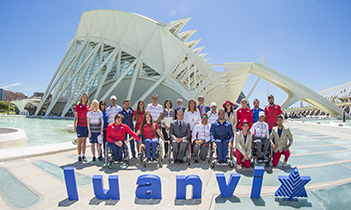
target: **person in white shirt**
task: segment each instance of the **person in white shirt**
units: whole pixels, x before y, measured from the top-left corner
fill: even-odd
[[[269,139],[269,125],[264,121],[265,119],[265,115],[263,111],[259,112],[259,120],[255,123],[252,125],[251,130],[250,129],[253,139],[253,143],[257,145],[258,156],[258,160],[261,161],[267,161],[267,154],[269,147],[270,142]],[[263,146],[263,152],[262,149],[262,144]]]
[[[95,98],[92,102],[90,109],[87,113],[87,120],[88,136],[90,140],[91,145],[91,149],[93,156],[93,157],[92,161],[96,161],[95,152],[95,144],[97,147],[98,157],[99,161],[102,161],[101,147],[101,143],[98,141],[98,137],[100,134],[102,138],[103,136],[103,126],[104,128],[103,116],[102,112],[99,109],[99,103]]]
[[[196,106],[196,102],[194,99],[190,99],[188,102],[188,105],[186,110],[184,113],[184,120],[188,122],[190,125],[190,127],[191,133],[196,123],[200,123],[201,121],[201,116],[199,111],[197,107]],[[193,150],[194,146],[192,140],[192,138],[190,138],[191,146],[191,152],[193,155]]]
[[[117,97],[114,95],[113,94],[110,98],[111,106],[109,106],[106,111],[106,112],[108,119],[108,124],[114,123],[115,120],[114,119],[116,115],[122,111],[122,107],[120,107],[120,106],[116,104],[117,100]]]
[[[198,157],[200,156],[201,161],[205,161],[208,153],[209,144],[210,140],[210,125],[208,122],[208,117],[206,113],[202,113],[202,119],[201,123],[195,125],[195,126],[192,133],[192,137],[194,141],[194,156],[193,154],[194,161],[197,165],[199,162]],[[199,151],[200,149],[200,153],[199,155]]]
[[[161,127],[161,122],[163,114],[163,109],[162,105],[158,104],[158,95],[156,94],[155,93],[152,97],[152,103],[148,104],[147,103],[146,109],[145,111],[150,113],[154,122],[157,123],[158,126]]]
[[[215,109],[217,109],[217,105],[216,102],[212,102],[210,106],[211,106],[211,110],[207,112],[208,118],[208,122],[210,125],[215,122],[218,118],[218,111]]]

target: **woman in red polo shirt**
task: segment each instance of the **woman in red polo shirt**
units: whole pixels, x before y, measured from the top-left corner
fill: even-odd
[[[151,114],[147,112],[147,113],[144,114],[143,120],[141,124],[139,129],[136,134],[139,135],[139,134],[143,135],[144,143],[146,148],[147,158],[147,162],[151,162],[150,153],[150,143],[152,147],[152,156],[153,162],[156,162],[156,150],[158,142],[158,138],[156,134],[157,133],[165,143],[165,140],[162,133],[159,129],[157,123],[153,122]],[[141,146],[144,147],[144,145]]]
[[[137,104],[137,108],[134,110],[133,115],[133,121],[135,121],[136,122],[135,127],[135,131],[138,131],[143,120],[144,115],[145,111],[145,105],[143,100],[139,100]],[[139,149],[139,145],[138,143],[137,148],[138,153],[140,152]],[[140,139],[140,136],[139,137]]]
[[[89,109],[89,104],[88,106],[89,101],[89,97],[87,93],[83,93],[80,100],[80,103],[77,104],[75,108],[74,123],[74,132],[77,133],[78,143],[77,142],[78,160],[79,162],[83,162],[81,161],[87,162],[87,158],[85,157],[86,143],[86,138],[88,137],[87,118],[87,113]],[[81,155],[82,152],[82,157]]]

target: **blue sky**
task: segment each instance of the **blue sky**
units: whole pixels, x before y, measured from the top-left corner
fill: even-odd
[[[30,95],[35,91],[44,92],[63,56],[70,41],[74,38],[79,22],[81,14],[86,11],[98,9],[113,9],[136,13],[167,23],[184,18],[193,17],[181,31],[199,29],[189,40],[202,39],[196,47],[205,46],[201,53],[209,53],[205,58],[211,58],[207,63],[222,64],[227,61],[263,61],[263,50],[266,55],[266,65],[300,82],[313,90],[318,91],[350,81],[349,73],[350,69],[348,63],[351,59],[351,1],[345,0],[262,0],[184,1],[150,0],[130,1],[108,0],[90,0],[10,1],[0,0],[0,73],[0,87]],[[257,98],[265,105],[267,100],[267,82],[261,79],[250,100]],[[282,104],[288,95],[269,83],[269,93],[274,95],[278,104]],[[243,90],[247,95],[256,79],[256,76],[250,76]]]

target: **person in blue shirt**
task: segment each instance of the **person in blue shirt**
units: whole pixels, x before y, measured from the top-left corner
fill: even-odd
[[[227,163],[227,159],[228,147],[229,149],[232,145],[233,135],[233,130],[232,126],[225,118],[225,113],[223,109],[218,110],[218,120],[215,121],[211,126],[210,132],[210,136],[212,144],[213,149],[219,148],[218,149],[218,163],[223,164],[223,165]]]
[[[124,108],[123,106],[122,112],[121,110],[120,113],[121,114],[125,117],[124,118],[122,122],[122,123],[128,125],[131,130],[134,131],[133,117],[133,113],[134,111],[130,105],[130,101],[127,99],[125,99],[123,103]],[[136,159],[135,143],[134,139],[130,141],[131,152],[134,159],[135,157]],[[125,140],[127,140],[127,135],[125,135]]]
[[[103,131],[103,154],[105,154],[106,144],[107,140],[106,139],[106,132],[108,124],[108,118],[106,112],[106,105],[105,100],[104,102],[103,100],[99,102],[99,108],[101,111],[103,115],[103,120],[104,124]]]
[[[253,123],[256,123],[258,120],[259,111],[260,113],[261,111],[264,112],[264,110],[263,109],[259,107],[259,103],[260,103],[258,99],[255,99],[253,102],[254,108],[252,109],[253,119]]]

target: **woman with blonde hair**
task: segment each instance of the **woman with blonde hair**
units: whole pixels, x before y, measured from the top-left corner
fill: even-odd
[[[184,120],[188,122],[190,125],[190,135],[189,142],[191,142],[191,152],[193,155],[193,148],[194,146],[192,140],[192,130],[194,129],[195,125],[196,124],[201,122],[201,117],[200,112],[196,106],[196,102],[194,99],[190,99],[188,102],[187,108],[185,112],[184,113]]]
[[[99,157],[98,156],[99,161],[102,161],[101,148],[101,143],[98,142],[98,137],[100,134],[102,138],[103,136],[103,132],[104,126],[103,115],[99,108],[99,103],[95,98],[92,102],[91,106],[88,113],[87,114],[87,118],[88,136],[90,140],[91,145],[91,149],[93,157],[92,161],[96,161],[95,152],[95,144],[97,147],[97,149]]]
[[[85,156],[86,144],[86,138],[88,137],[87,120],[87,113],[89,109],[89,104],[88,106],[89,100],[89,96],[87,93],[83,93],[80,99],[80,103],[77,104],[75,108],[74,123],[74,132],[77,133],[78,143],[77,142],[78,162],[83,162],[81,161],[87,162],[87,160]]]

